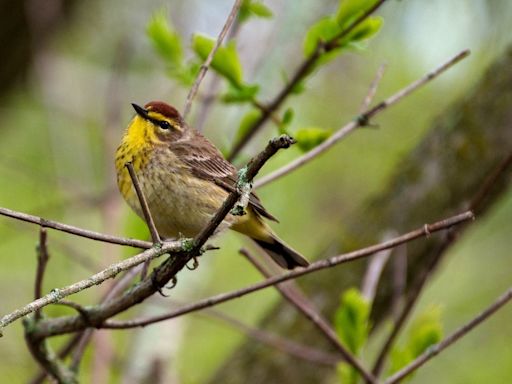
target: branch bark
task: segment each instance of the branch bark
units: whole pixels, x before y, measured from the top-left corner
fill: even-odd
[[[492,66],[470,93],[461,100],[448,108],[446,112],[436,120],[431,129],[417,147],[398,164],[396,174],[390,178],[389,185],[363,209],[352,217],[344,217],[343,229],[347,235],[328,248],[347,249],[346,239],[350,239],[350,247],[357,248],[381,235],[382,231],[391,230],[402,231],[406,228],[464,207],[473,199],[492,170],[508,156],[512,147],[512,109],[508,100],[512,100],[512,89],[502,85],[512,83],[512,50],[508,50],[503,57]],[[256,347],[251,343],[246,343],[234,351],[210,382],[235,383],[242,373],[246,384],[256,383],[250,378],[257,377],[258,382],[277,383],[300,383],[323,382],[334,373],[331,369],[312,366],[306,363],[297,364],[291,359],[275,358],[266,350]],[[338,305],[338,297],[332,294],[333,286],[339,292],[351,286],[358,285],[365,272],[365,263],[354,263],[349,267],[339,268],[321,276],[301,279],[301,284],[327,318],[331,317]],[[286,306],[279,305],[272,310],[259,326],[317,348],[332,350],[321,338],[308,331],[307,323],[295,317]],[[433,236],[428,242],[417,242],[408,244],[407,286],[413,285],[422,271],[431,261],[445,240],[445,236]],[[393,293],[391,268],[387,265],[374,302],[371,320],[377,327],[390,312]],[[501,177],[494,185],[477,212],[479,218],[486,213],[507,189],[507,178]],[[254,361],[261,362],[255,366]]]

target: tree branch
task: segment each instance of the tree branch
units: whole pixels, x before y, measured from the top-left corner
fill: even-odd
[[[446,252],[459,236],[464,227],[464,225],[449,233],[433,255],[418,274],[416,279],[408,292],[404,306],[397,317],[392,329],[381,348],[378,354],[372,370],[373,374],[378,377],[382,371],[387,356],[400,332],[405,324],[417,301],[424,286],[432,272],[436,267]],[[473,210],[480,212],[483,203],[490,194],[495,186],[512,164],[512,152],[493,169],[473,198],[470,207]]]
[[[140,185],[138,178],[136,174],[132,163],[128,161],[125,165],[128,170],[131,180],[135,190],[147,225],[150,232],[153,244],[161,244],[161,240],[157,230],[153,219],[146,199]]]
[[[121,270],[118,265],[129,262],[132,267],[150,258],[166,253],[172,253],[173,257],[164,262],[153,271],[152,275],[144,279],[131,290],[114,299],[87,309],[87,321],[81,316],[67,316],[45,320],[38,322],[33,332],[33,337],[37,339],[43,339],[51,336],[78,331],[93,326],[100,328],[107,319],[144,300],[162,288],[169,280],[174,279],[177,273],[186,266],[189,260],[201,254],[203,246],[237,201],[240,193],[237,189],[230,193],[222,206],[208,224],[193,240],[187,239],[180,242],[165,242],[161,248],[154,248],[116,265],[114,270],[117,275]],[[251,160],[247,166],[240,170],[237,185],[251,184],[253,178],[268,159],[280,149],[289,147],[294,141],[289,137],[284,135],[270,141],[265,149]],[[0,326],[4,326],[18,318],[34,310],[34,306],[42,306],[59,300],[66,295],[74,293],[69,289],[77,284],[75,284],[64,291],[58,291],[58,298],[50,295],[44,303],[35,302],[0,319]],[[80,287],[100,283],[95,279],[96,275],[79,283]],[[107,273],[103,272],[101,278],[106,277]]]
[[[495,313],[512,299],[512,287],[511,287],[491,305],[466,324],[461,327],[436,345],[430,347],[421,355],[408,365],[385,380],[384,384],[395,384],[420,367],[432,358],[457,341]]]
[[[291,271],[287,273],[270,278],[254,285],[230,292],[217,295],[191,304],[169,313],[154,317],[150,319],[137,319],[125,321],[118,321],[110,320],[102,323],[100,328],[123,329],[146,326],[150,324],[174,318],[237,298],[282,282],[348,262],[368,256],[380,251],[391,248],[424,236],[429,236],[435,232],[447,229],[458,224],[474,219],[472,212],[468,211],[463,213],[429,225],[425,225],[418,229],[384,242],[351,252],[311,263],[309,267],[298,270]],[[52,332],[51,334],[61,334]]]
[[[337,48],[336,42],[350,33],[361,23],[365,20],[384,4],[386,0],[379,0],[371,7],[336,36],[328,42],[319,42],[316,47],[315,51],[300,65],[288,83],[276,96],[269,104],[263,112],[260,118],[254,122],[247,132],[236,144],[227,158],[231,162],[255,134],[261,129],[263,125],[273,113],[277,110],[290,94],[292,94],[294,89],[311,71],[323,53],[331,51]]]
[[[205,76],[209,66],[211,63],[216,52],[220,46],[224,38],[228,32],[235,19],[241,5],[241,0],[235,0],[234,4],[228,17],[217,39],[213,48],[210,52],[205,61],[201,66],[200,70],[192,87],[187,96],[186,102],[183,111],[183,117],[185,120],[190,110],[191,104],[199,88],[201,82]]]
[[[102,271],[86,279],[62,288],[53,290],[48,294],[30,303],[19,309],[0,318],[0,331],[6,326],[18,319],[47,305],[57,302],[63,298],[75,293],[79,292],[87,288],[100,284],[106,280],[114,277],[121,272],[132,268],[137,265],[166,253],[173,252],[177,252],[182,249],[182,241],[165,242],[161,247],[149,249],[137,255],[118,263],[113,264]]]
[[[50,228],[60,231],[72,234],[77,236],[99,241],[103,242],[144,249],[148,249],[152,247],[151,242],[128,238],[119,237],[105,234],[84,229],[50,220],[1,207],[0,208],[0,215],[35,224],[43,227]]]
[[[312,302],[299,291],[300,296],[296,295],[291,289],[284,284],[276,284],[274,286],[288,302],[292,304],[300,313],[314,325],[343,358],[347,363],[351,365],[368,381],[374,383],[377,381],[373,375],[365,369],[363,365],[340,341],[336,333],[314,306]],[[251,255],[247,249],[243,248],[240,251],[265,278],[270,278],[271,274]]]
[[[421,78],[410,84],[378,104],[374,107],[367,110],[354,120],[342,127],[332,135],[325,141],[308,152],[277,170],[261,178],[255,182],[255,189],[259,188],[293,171],[309,162],[327,150],[343,138],[358,128],[369,124],[370,120],[375,116],[387,108],[395,104],[419,88],[437,77],[445,71],[466,57],[470,54],[470,50],[464,50],[434,70],[428,73]]]

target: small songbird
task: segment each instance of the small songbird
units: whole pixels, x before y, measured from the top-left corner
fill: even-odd
[[[188,126],[175,108],[161,101],[151,101],[143,107],[133,104],[136,114],[128,126],[116,154],[115,162],[118,186],[122,195],[130,206],[139,216],[144,217],[128,171],[125,166],[128,161],[132,163],[159,234],[164,238],[193,237],[201,231],[219,209],[230,192],[235,189],[237,178],[237,170],[231,163],[224,159],[219,150],[198,131]],[[255,194],[251,193],[245,215],[239,216],[228,214],[216,232],[229,228],[248,236],[260,246],[283,268],[293,269],[298,266],[304,267],[309,264],[300,254],[282,242],[265,222],[262,218],[277,221],[263,206]]]

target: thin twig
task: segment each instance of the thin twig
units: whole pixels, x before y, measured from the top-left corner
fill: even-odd
[[[298,84],[307,77],[316,64],[318,59],[324,54],[337,48],[337,42],[348,35],[361,23],[369,17],[384,4],[386,0],[377,0],[375,4],[362,14],[343,30],[329,41],[325,42],[320,41],[317,45],[315,51],[299,66],[289,82],[285,86],[268,105],[266,109],[259,119],[254,122],[247,132],[235,145],[228,157],[228,161],[232,161],[249,141],[261,128],[271,115],[274,112],[279,108],[289,95],[291,95]]]
[[[364,297],[368,300],[369,304],[373,302],[382,273],[383,270],[393,250],[391,249],[387,249],[375,255],[369,262],[363,280],[361,290],[363,298]]]
[[[100,272],[88,278],[62,288],[53,290],[48,294],[0,318],[0,331],[6,326],[16,320],[45,306],[55,303],[72,294],[76,293],[93,286],[100,284],[106,280],[114,277],[121,272],[132,268],[137,265],[142,263],[149,259],[153,259],[167,253],[176,252],[182,249],[182,241],[174,241],[172,242],[166,242],[160,247],[152,248],[121,262],[113,264]]]
[[[311,263],[309,267],[298,270],[294,270],[284,274],[272,277],[261,282],[238,290],[221,294],[207,298],[183,307],[169,313],[147,319],[136,319],[125,321],[116,321],[110,320],[103,323],[100,327],[105,328],[125,329],[144,326],[177,317],[231,300],[288,280],[293,279],[321,270],[368,256],[380,251],[398,246],[424,236],[428,237],[435,232],[447,229],[453,226],[458,225],[474,218],[472,212],[467,211],[463,213],[429,225],[425,225],[420,228],[390,240],[374,245],[354,251]]]
[[[364,113],[370,106],[370,105],[374,98],[381,80],[384,74],[386,68],[386,64],[381,64],[377,71],[377,72],[374,79],[370,85],[369,89],[365,98],[362,103],[360,108],[359,113]]]
[[[235,0],[234,4],[228,17],[217,39],[213,48],[210,52],[205,61],[202,65],[194,83],[191,88],[188,94],[183,111],[183,118],[186,118],[190,110],[191,104],[199,88],[201,82],[205,76],[216,52],[222,43],[224,38],[228,32],[235,19],[241,5],[241,0]]]
[[[448,233],[446,237],[418,275],[415,280],[406,297],[405,303],[394,324],[390,333],[384,342],[378,354],[372,370],[375,376],[379,376],[383,369],[388,353],[406,322],[418,299],[427,280],[442,258],[446,251],[453,244],[464,227],[461,227]],[[491,193],[498,182],[503,177],[509,166],[512,166],[512,155],[509,155],[491,172],[476,194],[470,205],[470,207],[482,213],[482,204]]]
[[[103,242],[127,246],[144,249],[148,249],[152,247],[152,243],[151,242],[128,238],[114,236],[92,231],[46,219],[1,207],[0,208],[0,215],[35,224],[45,227],[72,234],[78,236]]]
[[[90,328],[83,331],[79,340],[72,354],[70,368],[74,372],[78,372],[80,367],[81,362],[86,349],[88,345],[92,339],[94,333],[94,329]]]
[[[407,246],[403,245],[395,249],[396,254],[393,258],[392,269],[393,271],[392,276],[392,287],[393,291],[392,296],[391,311],[393,319],[396,321],[400,314],[400,309],[404,298],[404,294],[406,286],[407,278],[407,267],[408,263],[407,254]]]
[[[99,328],[109,318],[141,302],[161,289],[171,280],[175,280],[177,273],[183,269],[190,260],[200,255],[204,250],[203,246],[236,203],[240,195],[238,188],[229,194],[222,206],[201,232],[193,240],[187,239],[180,242],[180,247],[170,249],[167,243],[163,243],[162,249],[157,250],[161,253],[171,253],[171,257],[153,270],[152,274],[132,288],[129,292],[125,292],[115,299],[96,306],[88,308],[87,317],[89,321],[85,321],[82,316],[68,316],[40,321],[32,331],[33,339],[44,339],[51,336],[73,332],[84,329],[92,325]],[[251,160],[248,165],[239,171],[237,185],[251,184],[254,177],[269,158],[282,148],[288,148],[295,141],[285,135],[270,140],[265,149]],[[5,325],[31,310],[34,304],[34,303],[0,319],[0,325]],[[142,262],[141,255],[136,256],[138,263]],[[40,306],[46,303],[35,303]],[[53,298],[47,300],[54,302]],[[155,251],[149,250],[144,253]],[[85,283],[90,284],[88,279]]]
[[[39,237],[39,242],[37,248],[37,266],[35,282],[34,293],[34,299],[39,299],[42,294],[42,289],[43,279],[47,264],[49,259],[49,255],[47,245],[47,233],[46,228],[40,226]],[[39,310],[35,311],[35,316],[36,320],[40,319],[41,315]]]
[[[160,244],[161,240],[157,230],[146,199],[144,194],[141,188],[138,178],[136,174],[132,163],[128,161],[125,165],[128,170],[131,180],[136,192],[143,215],[150,232],[153,244]]]
[[[88,343],[90,342],[92,334],[94,333],[94,329],[90,328],[86,330],[78,333],[67,342],[57,353],[58,358],[62,359],[72,352],[73,354],[71,366],[71,370],[78,371],[79,365]],[[100,301],[101,304],[113,298],[128,287],[134,277],[138,274],[142,267],[141,264],[131,269],[127,270],[121,278],[114,282]],[[41,371],[29,382],[32,384],[41,384],[47,375],[46,371]]]
[[[77,333],[69,339],[66,343],[57,354],[57,358],[61,359],[67,356],[79,342],[82,336],[82,333]],[[41,370],[28,382],[31,384],[42,384],[47,376],[47,371]]]
[[[379,103],[374,107],[367,110],[358,117],[341,128],[328,138],[328,139],[305,154],[273,172],[261,178],[255,182],[254,189],[259,188],[293,171],[309,162],[324,152],[335,144],[340,140],[360,127],[368,125],[372,118],[387,108],[395,104],[422,86],[426,84],[469,55],[470,50],[464,50],[431,72],[402,89],[385,100]]]
[[[301,359],[315,363],[332,367],[336,365],[340,360],[339,356],[309,346],[297,343],[281,336],[264,330],[249,326],[234,318],[212,308],[204,311],[205,315],[219,319],[242,332],[249,337],[261,343],[265,344],[282,352]],[[204,313],[199,311],[199,314]]]
[[[267,160],[275,154],[278,150],[289,147],[295,143],[293,139],[286,135],[282,135],[278,137],[270,140],[266,148],[251,160],[246,167],[239,171],[239,177],[237,185],[246,184],[246,185],[251,184],[253,179]],[[194,240],[194,249],[192,253],[199,251],[199,250],[213,233],[237,202],[241,194],[237,187],[227,198],[223,205],[205,228],[198,234]]]
[[[288,302],[292,304],[300,313],[314,325],[344,359],[348,363],[354,367],[364,378],[370,382],[377,382],[371,373],[367,371],[360,361],[341,343],[336,333],[310,301],[310,300],[301,293],[299,298],[288,290],[286,284],[276,284],[274,286]],[[272,276],[250,253],[247,249],[243,248],[239,252],[248,259],[251,263],[264,277],[268,278]]]
[[[487,319],[500,309],[512,299],[512,286],[492,304],[474,318],[437,344],[428,348],[427,350],[412,362],[385,380],[384,384],[395,384],[420,367],[435,356],[467,334],[477,326]]]

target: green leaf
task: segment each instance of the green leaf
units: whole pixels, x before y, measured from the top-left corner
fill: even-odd
[[[278,127],[279,134],[285,134],[289,135],[288,130],[289,127],[293,119],[294,115],[294,111],[292,108],[288,108],[284,113],[282,118]]]
[[[435,307],[428,310],[415,320],[411,327],[409,334],[409,348],[412,352],[413,358],[416,358],[431,346],[435,344],[441,340],[443,335],[443,327],[440,319],[441,315],[440,308]]]
[[[241,87],[242,83],[242,67],[236,49],[235,41],[231,41],[224,46],[219,47],[212,60],[211,67],[219,74],[231,83],[235,87]],[[210,37],[198,34],[193,35],[193,42],[192,47],[196,54],[204,61],[208,56],[215,44],[215,39]]]
[[[312,149],[320,144],[328,138],[329,138],[333,131],[315,127],[308,127],[299,130],[294,134],[294,138],[297,140],[297,145],[302,151],[306,152]]]
[[[423,353],[430,347],[439,342],[443,336],[443,329],[441,321],[441,310],[437,307],[432,307],[414,320],[408,333],[407,339],[403,347],[396,347],[391,351],[390,360],[390,374],[396,372],[411,362]]]
[[[265,5],[262,2],[249,0],[244,0],[240,8],[238,16],[239,21],[242,23],[248,20],[249,18],[254,17],[267,18],[271,18],[273,15],[272,11]]]
[[[241,84],[237,87],[230,85],[227,92],[223,95],[222,100],[227,103],[238,103],[250,101],[254,100],[260,89],[258,85]]]
[[[355,288],[351,288],[344,292],[341,297],[340,305],[335,314],[335,328],[341,342],[353,353],[357,355],[367,340],[369,329],[369,324],[370,304],[361,294],[359,290]]]
[[[383,19],[380,17],[372,17],[367,19],[359,25],[340,42],[339,41],[340,47],[348,43],[355,43],[361,41],[368,40],[379,32],[383,24]]]
[[[335,17],[330,16],[321,19],[310,27],[307,32],[304,41],[303,47],[305,56],[307,57],[313,54],[317,48],[317,45],[321,42],[327,42],[331,40],[342,31]]]
[[[356,384],[358,380],[358,373],[352,366],[347,363],[343,362],[342,362],[338,364],[336,368],[338,377],[341,384]]]
[[[340,0],[340,4],[337,12],[335,17],[339,25],[343,28],[348,26],[358,18],[364,14],[371,6],[375,4],[376,0]]]
[[[183,56],[183,50],[181,40],[181,38],[173,28],[169,22],[167,17],[164,11],[160,11],[155,13],[147,25],[146,32],[155,49],[160,56],[165,59],[167,64],[175,68],[182,66]]]
[[[252,109],[243,116],[241,120],[239,128],[236,135],[237,139],[244,137],[249,130],[254,124],[261,116],[261,112],[259,110],[253,109]]]

